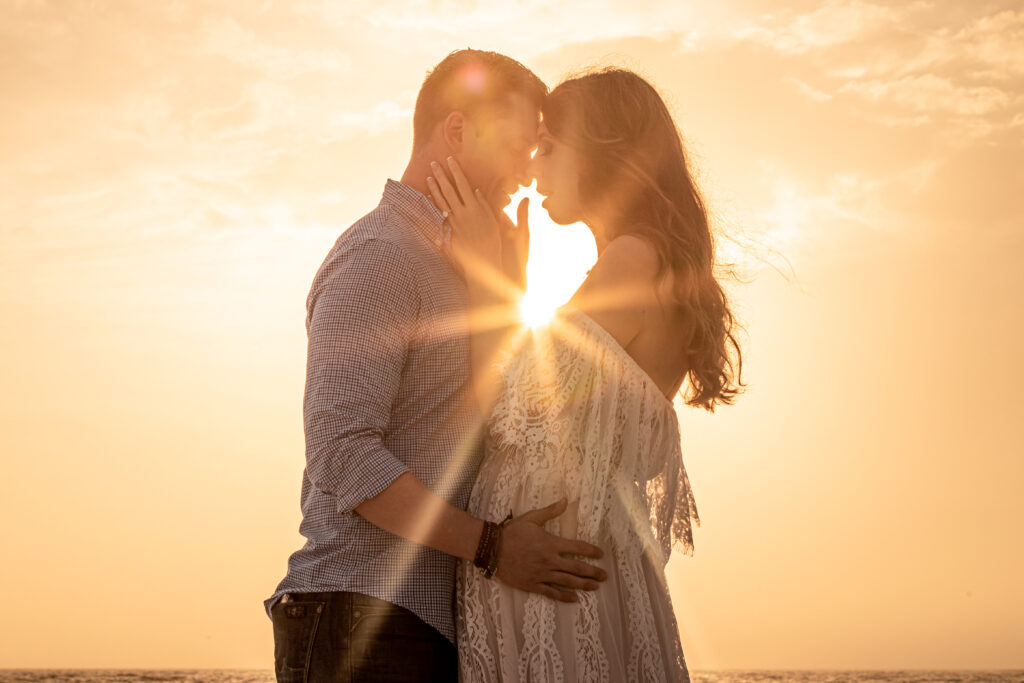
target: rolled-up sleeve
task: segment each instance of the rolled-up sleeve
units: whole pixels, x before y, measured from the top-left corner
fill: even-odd
[[[307,326],[309,339],[304,408],[307,475],[314,487],[336,498],[338,512],[351,513],[357,505],[381,492],[409,468],[385,446],[385,436],[395,398],[398,394],[409,343],[415,329],[420,306],[415,263],[399,246],[381,239],[369,239],[336,252],[315,280],[308,302]]]

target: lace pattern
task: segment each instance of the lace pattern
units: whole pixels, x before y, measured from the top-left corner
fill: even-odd
[[[470,681],[688,681],[686,667],[663,571],[673,547],[692,554],[692,526],[700,522],[682,461],[678,423],[673,405],[609,333],[580,311],[565,306],[550,326],[502,364],[503,390],[490,419],[484,459],[468,506],[471,514],[498,521],[510,511],[517,515],[567,497],[571,503],[568,512],[544,526],[551,533],[585,540],[605,548],[603,563],[611,579],[596,592],[580,592],[578,603],[561,603],[486,580],[469,562],[460,563],[457,578],[457,617],[461,678]]]

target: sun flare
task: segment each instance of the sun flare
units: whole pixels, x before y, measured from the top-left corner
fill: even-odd
[[[559,303],[543,296],[538,293],[530,293],[528,292],[519,303],[519,314],[522,321],[532,328],[542,327],[550,321],[559,305]]]

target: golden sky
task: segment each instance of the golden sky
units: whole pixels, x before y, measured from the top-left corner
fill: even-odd
[[[745,376],[752,386],[736,405],[709,416],[679,404],[686,463],[701,515],[694,557],[674,556],[668,571],[690,668],[1024,668],[1024,593],[1022,421],[1024,253],[1024,12],[1017,2],[643,2],[138,2],[5,0],[0,7],[0,448],[0,578],[7,617],[0,622],[0,667],[271,667],[273,639],[261,603],[284,574],[287,555],[300,544],[298,494],[303,461],[301,401],[305,356],[304,301],[313,273],[339,232],[376,205],[386,178],[401,176],[411,145],[411,108],[424,73],[453,49],[469,46],[510,53],[553,85],[575,69],[597,63],[633,67],[655,82],[673,107],[718,224],[765,247],[762,253],[725,246],[753,279],[729,287],[746,330]],[[593,253],[581,230],[552,227],[534,206],[535,274],[571,251],[577,282]]]

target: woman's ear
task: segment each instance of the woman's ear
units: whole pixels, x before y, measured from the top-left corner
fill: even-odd
[[[444,120],[442,124],[442,136],[450,152],[455,153],[462,152],[463,138],[465,134],[466,119],[464,115],[461,111],[452,111]]]

